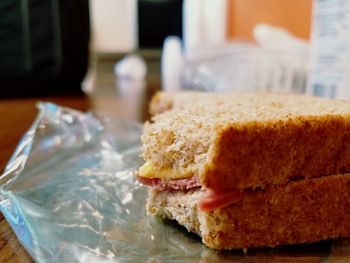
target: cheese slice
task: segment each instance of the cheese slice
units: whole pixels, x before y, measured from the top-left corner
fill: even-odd
[[[195,174],[190,169],[184,170],[177,169],[171,168],[165,168],[157,169],[150,163],[152,162],[147,161],[144,165],[140,167],[138,172],[139,176],[147,178],[155,178],[165,180],[172,180],[189,178],[193,176]]]

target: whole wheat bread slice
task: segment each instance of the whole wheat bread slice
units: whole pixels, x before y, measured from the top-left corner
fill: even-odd
[[[174,170],[175,174],[198,175],[202,186],[220,191],[231,189],[262,188],[270,184],[277,185],[286,183],[297,178],[314,178],[334,174],[350,172],[350,102],[297,95],[279,94],[247,94],[223,93],[219,94],[184,92],[179,93],[160,94],[152,101],[153,113],[160,113],[153,117],[152,121],[146,125],[143,137],[143,156],[157,177],[157,171],[163,170],[167,171]]]
[[[189,230],[201,236],[203,243],[210,247],[218,249],[225,249],[246,248],[267,246],[272,247],[287,244],[307,243],[325,239],[346,236],[350,236],[350,174],[335,175],[313,179],[291,182],[286,185],[270,186],[263,190],[254,191],[245,195],[242,201],[224,208],[217,209],[211,212],[204,212],[198,209],[197,202],[206,192],[196,189],[189,191],[164,191],[150,190],[147,206],[148,213],[169,219],[174,219]]]

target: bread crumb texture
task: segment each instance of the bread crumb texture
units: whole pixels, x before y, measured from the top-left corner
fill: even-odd
[[[150,190],[147,206],[148,213],[162,217],[176,220],[190,231],[196,233],[202,237],[203,243],[212,248],[219,249],[228,249],[262,247],[273,247],[281,245],[313,242],[330,238],[350,236],[350,174],[343,174],[292,182],[286,185],[269,186],[262,190],[253,191],[245,196],[239,203],[209,212],[204,212],[198,209],[197,205],[198,201],[206,193],[202,190],[180,191],[175,192]]]
[[[311,178],[340,173],[350,172],[350,102],[305,96],[304,95],[253,93],[208,93],[182,92],[180,93],[160,93],[152,103],[153,113],[160,113],[153,117],[151,122],[146,124],[142,138],[143,146],[143,157],[154,171],[165,169],[175,169],[177,174],[198,175],[203,186],[216,190],[255,188],[262,188],[269,184],[284,184],[294,178]],[[159,104],[164,105],[157,108]]]

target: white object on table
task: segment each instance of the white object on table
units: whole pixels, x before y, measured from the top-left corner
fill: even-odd
[[[173,91],[181,89],[181,73],[183,65],[183,58],[182,53],[181,42],[180,38],[174,36],[170,36],[165,39],[162,52],[161,61],[161,73],[162,89],[168,91]]]
[[[139,110],[142,106],[146,85],[147,65],[145,60],[139,55],[131,54],[126,56],[114,65],[114,71],[116,79],[116,90],[119,96],[125,105],[124,109],[126,116],[127,116],[133,119],[140,120],[142,119],[142,112]]]
[[[281,27],[278,27],[263,23],[260,23],[255,26],[253,30],[253,35],[257,43],[262,50],[260,53],[260,63],[262,67],[259,73],[266,82],[260,82],[263,87],[269,87],[270,90],[277,91],[292,91],[305,92],[306,86],[304,89],[303,87],[307,80],[309,52],[310,45],[308,41],[295,36],[285,29]]]
[[[260,47],[265,48],[272,50],[282,50],[299,51],[308,52],[309,48],[309,42],[301,38],[299,38],[291,34],[290,32],[283,28],[269,25],[270,24],[260,23],[253,28],[253,34],[254,38]]]
[[[126,56],[118,62],[116,63],[114,68],[114,72],[117,78],[122,79],[122,78],[126,79],[135,80],[142,80],[146,77],[147,71],[147,66],[145,60],[141,56],[133,54],[131,54]]]
[[[226,33],[227,16],[226,11],[227,0],[184,0],[183,5],[183,29],[184,51],[185,57],[190,57],[192,52],[201,47],[224,44],[227,40]]]
[[[340,99],[350,100],[350,0],[335,1],[328,1],[314,0],[313,24],[311,42],[311,66],[310,79],[308,87],[308,93],[314,95]]]

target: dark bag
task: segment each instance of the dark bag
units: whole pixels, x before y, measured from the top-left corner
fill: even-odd
[[[87,70],[88,62],[89,20],[88,0],[0,0],[0,97],[17,95],[18,96],[39,95],[73,93],[80,92],[80,84]]]

